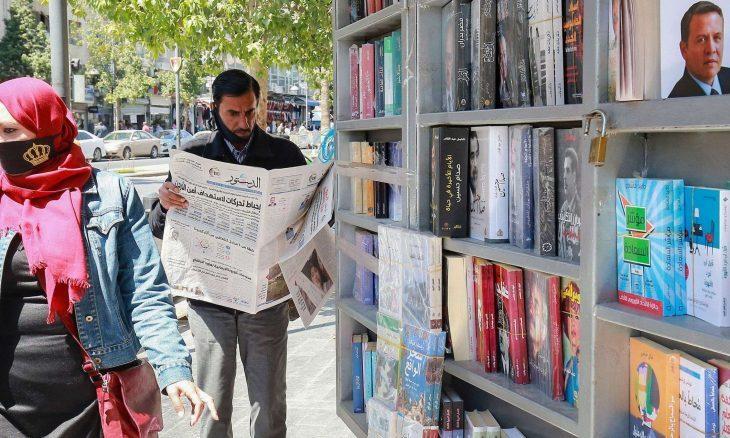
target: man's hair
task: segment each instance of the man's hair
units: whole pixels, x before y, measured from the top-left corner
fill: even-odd
[[[213,100],[218,105],[224,96],[228,96],[239,97],[253,90],[257,101],[260,99],[260,86],[256,79],[247,73],[239,69],[231,69],[223,72],[218,75],[213,82],[212,87]]]
[[[722,9],[715,4],[709,1],[698,1],[691,6],[685,13],[681,21],[681,40],[686,43],[689,37],[689,28],[691,20],[695,15],[701,15],[709,13],[716,13],[724,19]]]

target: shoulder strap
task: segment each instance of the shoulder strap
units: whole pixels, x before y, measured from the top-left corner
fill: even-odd
[[[78,331],[75,323],[72,318],[67,312],[62,315],[57,314],[66,328],[67,330],[78,346],[82,354],[83,361],[82,366],[83,371],[88,375],[91,381],[96,387],[100,387],[104,385],[103,375],[96,368],[92,359],[81,342],[78,336]]]

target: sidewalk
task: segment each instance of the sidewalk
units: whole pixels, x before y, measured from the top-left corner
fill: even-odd
[[[297,438],[348,438],[354,436],[336,415],[335,404],[336,395],[335,390],[335,314],[334,301],[330,300],[309,329],[304,329],[300,319],[291,323],[288,332],[287,395],[288,413],[287,417],[288,437]],[[236,389],[234,399],[234,436],[238,438],[249,437],[249,414],[250,410],[245,379],[239,359],[236,380]],[[165,428],[159,437],[180,438],[191,438],[199,436],[198,430],[189,427],[189,409],[182,420],[177,417],[167,397],[163,397],[163,412]],[[193,357],[194,368],[198,359],[193,351],[192,336],[186,320],[181,320],[180,329]]]

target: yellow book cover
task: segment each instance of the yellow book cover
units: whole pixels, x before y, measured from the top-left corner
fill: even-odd
[[[358,214],[365,213],[363,206],[363,179],[353,177],[351,180],[353,213]],[[362,149],[361,142],[350,142],[351,150],[351,162],[356,163],[362,163]]]
[[[375,183],[371,180],[363,180],[363,212],[369,216],[375,216]],[[363,163],[373,165],[374,163],[374,146],[367,142],[361,142],[361,158]]]
[[[629,394],[630,416],[630,436],[634,438],[662,438],[679,437],[679,363],[680,357],[678,353],[643,337],[632,337],[630,341],[630,381]]]

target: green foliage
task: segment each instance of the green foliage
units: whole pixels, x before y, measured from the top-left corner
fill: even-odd
[[[204,92],[205,80],[208,73],[205,63],[198,56],[193,56],[184,58],[180,72],[180,99],[183,104],[190,104],[194,102],[195,98]],[[174,96],[175,90],[175,74],[171,71],[166,70],[159,73],[157,79],[160,85],[160,94],[170,96]]]
[[[9,16],[5,20],[5,34],[0,41],[0,80],[25,76],[32,76],[46,80],[50,80],[50,48],[47,32],[43,24],[39,22],[28,1],[20,0],[12,0],[9,9]]]

